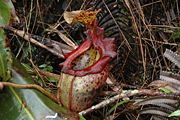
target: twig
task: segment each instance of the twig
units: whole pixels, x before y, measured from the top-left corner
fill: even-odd
[[[132,21],[134,25],[134,29],[136,30],[138,37],[140,48],[143,65],[144,71],[144,79],[145,77],[146,73],[145,75],[146,71],[146,64],[145,59],[143,46],[140,32],[139,31],[135,16],[134,15],[134,14],[131,7],[130,2],[129,0],[125,0],[125,4],[126,4],[129,10],[132,17]]]
[[[66,44],[70,46],[74,49],[77,48],[77,45],[73,42],[67,37],[62,33],[56,29],[50,27],[50,29],[54,32],[56,32],[59,36]]]
[[[13,32],[19,36],[25,39],[25,40],[30,42],[38,46],[40,46],[40,47],[45,49],[55,55],[59,57],[60,58],[64,58],[64,55],[61,53],[59,53],[48,47],[39,42],[31,37],[30,36],[30,35],[21,30],[18,30],[14,28],[10,27],[7,27],[5,28]]]
[[[126,46],[128,47],[129,51],[132,49],[129,43],[121,29],[118,24],[110,10],[104,0],[103,0],[103,4],[104,4],[107,10],[111,16],[113,20],[117,26],[119,31],[124,39],[125,40],[121,43],[122,45],[125,41]]]
[[[29,60],[32,65],[34,69],[34,72],[32,69],[33,72],[30,73],[34,74],[38,74],[38,77],[39,75],[42,79],[42,75],[44,77],[49,77],[53,78],[58,81],[60,79],[60,75],[58,74],[53,73],[39,69],[36,65],[33,65],[35,64],[31,61],[33,60]]]
[[[61,53],[61,52],[66,53],[70,52],[74,49],[73,48],[65,44],[51,39],[42,37],[40,36],[34,35],[32,35],[30,36],[40,42],[43,42],[44,46],[45,44],[46,46],[51,48],[55,51]]]
[[[162,1],[159,1],[161,0],[153,2],[143,5],[142,7],[145,7],[156,4]]]
[[[155,43],[163,44],[168,45],[177,46],[177,43],[173,43],[165,42],[157,41],[146,38],[142,38],[143,41],[144,39],[145,43],[147,41],[151,41]],[[136,39],[138,38],[135,36],[131,36]]]
[[[177,30],[180,29],[180,27],[177,27],[165,25],[147,25],[148,27],[157,28],[164,28],[177,29]]]
[[[127,90],[121,91],[123,92],[115,96],[101,102],[83,111],[79,112],[80,115],[84,115],[92,112],[96,110],[104,107],[112,103],[113,103],[118,100],[121,99],[137,95],[143,95],[154,96],[158,95],[162,96],[166,95],[162,93],[154,90],[144,89],[137,90],[137,89],[135,90]],[[179,97],[178,95],[177,97]]]
[[[42,75],[48,77],[56,78],[54,79],[58,81],[60,77],[60,75],[53,73],[42,70],[38,69],[38,72]]]
[[[52,94],[40,86],[35,84],[18,84],[10,82],[0,82],[1,89],[2,88],[5,86],[17,88],[30,89],[35,89],[39,91],[54,101],[54,102],[59,103],[57,98]]]

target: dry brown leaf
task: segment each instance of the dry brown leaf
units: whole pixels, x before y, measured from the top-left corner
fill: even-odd
[[[94,28],[94,27],[96,24],[96,16],[100,10],[101,9],[94,11],[86,11],[82,10],[67,12],[68,11],[64,12],[64,17],[65,21],[69,24],[73,24],[79,22],[80,22],[85,25],[89,28]]]
[[[72,24],[74,19],[82,10],[78,10],[76,11],[70,11],[72,12],[65,11],[64,13],[64,17],[65,21],[69,24]]]

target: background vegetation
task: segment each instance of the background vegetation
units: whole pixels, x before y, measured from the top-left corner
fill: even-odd
[[[22,84],[29,83],[36,83],[52,93],[56,93],[57,87],[57,76],[46,77],[49,72],[59,74],[60,72],[59,63],[64,61],[61,57],[62,49],[70,51],[74,48],[65,44],[63,36],[65,36],[73,41],[78,46],[86,36],[85,31],[85,26],[81,23],[74,25],[70,25],[65,22],[63,16],[63,11],[86,10],[93,10],[102,9],[97,17],[99,25],[105,29],[105,36],[110,37],[115,37],[118,56],[111,62],[111,73],[109,77],[112,83],[105,86],[100,96],[94,101],[97,103],[110,98],[123,92],[128,96],[120,97],[111,104],[91,112],[84,115],[87,120],[108,120],[119,119],[128,120],[163,119],[173,119],[178,120],[180,115],[180,107],[179,103],[180,95],[180,72],[179,68],[180,54],[180,2],[177,0],[90,0],[92,1],[84,0],[19,0],[7,2],[2,0],[0,3],[0,74],[1,81],[7,81],[11,78],[10,82],[14,82]],[[0,93],[0,117],[11,119],[15,118],[17,119],[26,116],[30,119],[39,119],[44,115],[50,115],[63,110],[58,108],[56,104],[38,92],[31,90],[27,91],[10,88],[7,88]],[[27,73],[21,73],[20,75],[30,76],[30,81],[24,80],[24,77],[18,77],[19,73],[13,72],[13,79],[10,73],[13,69],[20,71],[27,71]],[[15,111],[20,111],[22,106],[24,112],[18,112],[12,116],[8,116],[5,112],[9,114]],[[138,94],[134,94],[131,90],[138,90]],[[34,42],[30,41],[29,38],[34,38]],[[14,97],[19,103],[13,101]],[[36,108],[31,106],[41,105]],[[13,105],[13,111],[9,109]],[[27,96],[30,91],[31,97]],[[13,99],[8,99],[10,95]],[[3,104],[5,101],[9,105]],[[35,109],[39,109],[39,114]],[[56,119],[62,119],[60,117]]]

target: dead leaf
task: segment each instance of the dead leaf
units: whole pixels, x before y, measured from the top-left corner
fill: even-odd
[[[81,10],[69,12],[65,11],[67,12],[64,12],[64,17],[65,21],[69,24],[74,24],[78,22],[80,22],[85,25],[89,28],[94,28],[94,27],[96,24],[96,16],[100,10],[101,9],[94,11],[87,11]]]
[[[76,11],[70,11],[72,12],[65,11],[64,13],[64,17],[65,21],[69,24],[72,24],[74,19],[82,10],[78,10]]]

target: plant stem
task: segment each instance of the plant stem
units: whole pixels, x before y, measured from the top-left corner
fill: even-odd
[[[55,102],[58,103],[58,101],[57,97],[52,94],[40,86],[35,84],[19,84],[8,82],[0,82],[3,86],[5,86],[17,88],[19,88],[23,89],[21,88],[26,89],[35,89],[39,91],[51,99]]]

